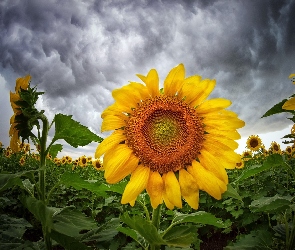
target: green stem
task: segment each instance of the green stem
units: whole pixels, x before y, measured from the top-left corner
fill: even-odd
[[[159,229],[161,214],[161,210],[162,204],[161,204],[155,209],[153,209],[152,218],[152,224],[156,227],[157,231]],[[160,245],[156,245],[152,244],[150,246],[150,250],[158,250],[160,249]]]
[[[42,136],[40,139],[40,163],[39,176],[40,196],[40,200],[44,203],[44,207],[43,214],[44,218],[47,218],[46,213],[46,207],[47,203],[46,196],[46,157],[47,153],[46,148],[46,144],[48,133],[49,128],[49,124],[47,119],[44,114],[39,118],[41,119],[43,123]],[[50,230],[46,220],[44,225],[42,225],[43,234],[45,245],[47,250],[51,250],[52,248],[52,244],[50,236]]]
[[[139,203],[143,208],[146,215],[147,220],[150,221],[151,219],[150,220],[150,215],[148,210],[144,203],[140,201],[139,202]]]

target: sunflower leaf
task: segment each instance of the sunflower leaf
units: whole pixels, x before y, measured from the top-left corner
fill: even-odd
[[[56,114],[54,119],[55,125],[55,136],[54,134],[53,142],[59,139],[63,139],[72,146],[76,148],[79,146],[84,146],[94,141],[99,142],[101,142],[103,139],[92,132],[85,126],[81,125],[78,121],[73,120],[71,115]]]
[[[293,113],[289,110],[286,110],[282,108],[282,107],[287,100],[288,99],[285,99],[275,105],[264,114],[261,118],[262,118],[276,114],[285,112],[289,112]]]
[[[189,214],[184,214],[177,212],[175,212],[175,216],[172,221],[172,224],[176,225],[179,224],[189,222],[197,224],[211,225],[215,226],[219,228],[225,228],[229,226],[228,223],[223,222],[221,219],[217,218],[212,214],[204,211],[201,211],[197,212]]]
[[[278,154],[274,154],[269,156],[268,156],[262,165],[254,165],[242,172],[242,174],[234,181],[237,182],[238,182],[248,178],[255,175],[256,174],[269,169],[273,167],[279,166],[284,164],[284,162],[282,156]]]

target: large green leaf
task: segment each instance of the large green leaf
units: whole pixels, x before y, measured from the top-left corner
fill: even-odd
[[[51,146],[49,152],[50,156],[51,154],[52,159],[53,159],[57,156],[58,152],[61,152],[63,148],[64,147],[60,144],[54,144],[52,145]]]
[[[272,116],[270,115],[286,112],[291,112],[288,110],[284,110],[282,107],[287,100],[288,99],[285,99],[275,105],[264,114],[261,118],[267,117],[268,116]]]
[[[91,249],[86,246],[86,245],[82,243],[77,239],[75,238],[62,233],[54,230],[51,230],[51,234],[50,234],[52,238],[53,239],[66,249],[77,250]]]
[[[97,182],[98,181],[89,181],[82,179],[78,173],[74,173],[66,172],[61,177],[60,182],[66,186],[68,187],[71,186],[78,190],[86,189],[94,193],[99,196],[106,197],[107,197],[107,193],[105,191],[109,190],[107,186]]]
[[[60,233],[67,235],[71,237],[79,237],[82,230],[90,230],[96,228],[96,224],[94,220],[91,218],[87,217],[81,212],[77,210],[74,210],[70,208],[69,208],[61,210],[58,214],[53,217],[53,226],[54,230]]]
[[[172,246],[185,247],[189,247],[196,239],[197,241],[198,232],[197,234],[198,227],[193,225],[179,225],[181,226],[176,226],[169,230],[163,237],[163,238],[166,242],[167,245]]]
[[[61,177],[61,183],[68,187],[69,186],[71,186],[78,190],[85,189],[86,189],[94,193],[99,196],[106,197],[109,195],[105,191],[110,191],[115,192],[121,194],[123,193],[126,185],[127,185],[127,181],[125,180],[115,184],[111,185],[104,183],[99,183],[98,181],[94,180],[86,180],[82,179],[78,173],[74,173],[66,172]]]
[[[157,245],[161,245],[166,244],[166,243],[158,232],[156,228],[152,223],[141,216],[133,216],[132,219],[126,211],[124,214],[120,216],[120,219],[125,223],[132,229],[133,229],[137,232],[143,237],[144,237],[146,241],[150,244]]]
[[[128,236],[132,238],[132,239],[138,243],[145,249],[149,246],[149,244],[146,239],[142,236],[134,229],[123,227],[118,227],[117,230],[122,233],[123,233]]]
[[[63,139],[72,146],[75,147],[88,145],[90,143],[94,141],[99,142],[101,142],[103,139],[92,132],[85,126],[81,125],[78,121],[73,120],[71,115],[56,114],[54,119],[55,125],[55,134],[53,140],[54,141],[58,140],[59,139]]]
[[[271,169],[272,167],[276,167],[284,164],[283,158],[281,155],[277,154],[273,154],[273,155],[268,156],[262,165],[254,165],[250,167],[244,171],[242,173],[234,182],[239,182],[257,174],[263,171],[265,171]]]
[[[241,201],[242,201],[242,198],[241,197],[236,190],[237,189],[234,189],[232,185],[229,183],[227,186],[227,191],[224,193],[223,193],[222,197],[225,198],[229,197],[237,199]]]
[[[23,189],[25,189],[21,177],[24,176],[30,178],[28,179],[33,179],[34,177],[34,172],[38,171],[36,170],[31,170],[29,171],[24,171],[12,174],[10,173],[1,173],[0,176],[0,192],[1,192],[11,187],[18,186]]]
[[[175,217],[173,218],[172,223],[174,225],[189,222],[197,224],[211,225],[215,226],[219,228],[225,228],[229,226],[229,224],[224,222],[220,219],[215,217],[213,214],[204,211],[200,211],[198,212],[197,212],[189,214],[183,214],[179,212],[175,212]]]
[[[251,233],[247,235],[242,235],[239,240],[238,239],[236,243],[234,243],[230,246],[225,247],[224,249],[227,250],[267,250],[274,249],[271,246],[273,241],[272,238],[272,234],[269,232],[265,230],[258,230],[256,231],[251,231]]]
[[[30,197],[23,195],[24,196],[20,196],[20,200],[22,203],[35,217],[38,220],[43,224],[41,225],[47,225],[47,227],[52,228],[53,224],[53,220],[52,219],[53,215],[60,212],[64,208],[49,207],[45,205],[42,201],[30,196]]]
[[[111,241],[118,233],[118,232],[117,228],[121,225],[120,223],[120,219],[118,218],[114,218],[104,224],[89,231],[81,236],[80,240],[84,242],[94,241],[99,242]]]
[[[252,201],[251,205],[248,207],[254,212],[267,212],[267,213],[276,211],[281,210],[285,210],[291,203],[292,199],[294,199],[294,197],[288,196],[281,196],[277,194],[275,196],[271,197],[262,197],[259,199]]]

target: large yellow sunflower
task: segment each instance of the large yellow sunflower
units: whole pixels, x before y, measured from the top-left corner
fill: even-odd
[[[240,156],[233,151],[239,146],[236,141],[240,136],[236,129],[243,127],[244,123],[234,112],[224,109],[232,104],[229,100],[218,98],[207,100],[206,99],[215,87],[215,80],[206,79],[202,80],[200,76],[196,75],[185,78],[185,66],[181,64],[171,70],[165,80],[163,90],[159,91],[159,79],[156,69],[150,70],[147,76],[137,75],[144,83],[131,82],[127,85],[119,89],[115,89],[112,93],[115,102],[104,111],[101,116],[103,119],[101,131],[115,131],[97,147],[95,157],[99,158],[104,155],[103,160],[106,182],[111,183],[117,183],[130,174],[130,179],[124,191],[121,202],[123,204],[129,203],[133,206],[138,195],[145,189],[150,197],[152,207],[155,208],[164,201],[169,210],[175,207],[182,208],[182,196],[192,208],[197,209],[199,202],[199,190],[204,190],[216,199],[221,199],[221,194],[227,190],[228,177],[225,169],[234,169],[240,160]]]
[[[16,124],[15,117],[20,114],[21,114],[21,111],[19,107],[16,103],[16,102],[21,100],[19,93],[20,89],[28,89],[30,78],[30,74],[22,78],[18,78],[16,81],[15,92],[16,93],[10,92],[10,102],[14,113],[10,120],[10,124],[11,124],[9,132],[9,136],[11,137],[10,142],[10,146],[13,152],[15,152],[19,151],[19,146],[20,142],[19,138],[18,131],[16,128],[17,122]]]

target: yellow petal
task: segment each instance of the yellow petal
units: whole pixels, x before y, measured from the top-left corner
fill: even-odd
[[[294,77],[295,77],[295,74],[290,74],[289,77],[290,79]]]
[[[140,94],[136,90],[136,89],[129,85],[127,85],[119,89],[116,89],[112,91],[112,95],[116,102],[127,109],[129,106],[130,110],[137,107],[141,100]]]
[[[289,110],[295,110],[295,97],[291,98],[290,100],[286,101],[282,107],[282,109]]]
[[[111,115],[117,116],[123,118],[124,116],[123,112],[124,113],[128,113],[129,112],[130,114],[131,110],[129,106],[127,110],[126,107],[121,106],[116,103],[114,103],[108,107],[102,112],[101,117],[102,118],[104,119],[106,116]]]
[[[155,172],[151,171],[146,189],[150,197],[152,207],[155,209],[157,208],[159,204],[162,204],[163,200],[164,184],[163,180],[161,176],[158,172]]]
[[[16,81],[16,85],[15,90],[17,94],[20,90],[20,88],[24,89],[24,90],[28,89],[29,82],[31,78],[31,76],[29,75],[26,76],[21,78],[18,78]]]
[[[227,185],[223,182],[212,173],[204,168],[199,162],[195,161],[193,161],[191,166],[188,167],[187,170],[196,180],[200,189],[205,191],[210,195],[216,199],[221,199],[221,194],[227,190]]]
[[[168,209],[173,210],[174,209],[174,205],[170,202],[164,189],[163,195],[163,199],[165,204]]]
[[[150,168],[139,165],[131,174],[131,176],[130,180],[125,188],[121,201],[122,204],[131,203],[131,205],[134,200],[136,200],[137,196],[146,188],[148,182],[150,170]]]
[[[241,135],[235,130],[221,130],[217,127],[210,127],[206,126],[205,130],[211,135],[219,136],[224,137],[226,137],[233,140],[237,140],[241,139]]]
[[[174,96],[181,88],[184,80],[185,74],[185,69],[183,64],[179,64],[179,65],[172,69],[167,76],[164,82],[164,93],[168,96]]]
[[[113,115],[109,115],[105,117],[104,118],[102,122],[101,128],[101,132],[103,132],[118,129],[126,126],[126,122],[120,117]],[[127,116],[126,119],[127,121]]]
[[[170,172],[163,174],[163,179],[165,187],[165,192],[169,201],[175,206],[179,208],[182,208],[181,193],[179,183],[174,173],[175,172],[170,171]]]
[[[110,150],[115,146],[126,139],[126,136],[122,133],[125,131],[120,130],[116,130],[108,137],[103,140],[98,146],[95,153],[95,158],[99,158],[106,152]]]
[[[191,102],[191,106],[194,107],[199,105],[208,97],[215,87],[216,83],[216,81],[215,80],[205,79],[203,80],[202,80],[198,86],[199,90],[199,94],[195,96],[194,100]]]
[[[222,181],[227,184],[228,184],[228,177],[226,172],[223,166],[219,163],[217,158],[212,155],[206,150],[202,149],[199,155],[198,154],[198,158],[200,162],[205,169],[209,171]]]
[[[159,79],[157,71],[155,69],[151,69],[146,77],[142,75],[138,74],[137,75],[146,85],[151,96],[154,97],[158,95],[159,95]]]
[[[185,170],[184,169],[180,169],[179,172],[179,182],[182,196],[183,196],[186,201],[192,208],[197,209],[198,209],[199,205],[199,188],[197,182],[192,175]]]
[[[133,151],[127,146],[124,144],[119,144],[118,146],[114,147],[111,151],[107,151],[104,156],[103,163],[104,169],[105,167],[105,171],[104,175],[107,182],[112,184],[118,182],[124,178],[132,172],[137,167],[139,159],[134,154],[133,156]]]
[[[201,87],[200,89],[201,76],[195,75],[187,78],[183,81],[183,85],[181,89],[179,90],[178,95],[177,95],[179,99],[181,99],[185,98],[185,102],[189,104],[194,100],[195,100],[197,96],[201,95],[202,91]]]
[[[221,128],[229,130],[241,128],[246,125],[244,121],[239,119],[240,118],[232,118],[234,117],[229,118],[225,118],[221,116],[220,116],[218,120],[218,117],[212,117],[206,116],[206,114],[203,115],[203,120],[202,120],[206,127],[211,127],[209,128],[215,127],[219,129]]]
[[[229,150],[231,149],[234,150],[238,148],[239,144],[235,141],[222,136],[210,134],[204,134],[204,137],[206,141],[207,139],[207,143],[219,145],[218,146],[221,148]]]
[[[224,109],[231,105],[231,101],[226,99],[220,98],[217,98],[213,99],[207,100],[202,103],[196,108],[196,112],[200,114],[205,113],[213,112]]]

